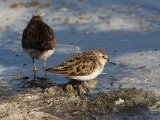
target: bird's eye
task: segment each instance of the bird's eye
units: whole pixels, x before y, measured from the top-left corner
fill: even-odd
[[[103,54],[102,58],[106,59],[106,58]]]

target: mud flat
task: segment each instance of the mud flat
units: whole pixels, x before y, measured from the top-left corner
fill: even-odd
[[[134,112],[143,111],[141,110],[149,111],[151,107],[158,103],[159,97],[155,93],[133,88],[128,89],[124,88],[117,89],[113,89],[103,93],[97,93],[93,94],[92,91],[96,84],[96,80],[92,80],[88,82],[77,82],[71,81],[65,84],[53,84],[48,81],[36,80],[31,80],[24,83],[20,83],[23,88],[13,91],[5,90],[5,88],[1,88],[0,107],[0,118],[3,120],[43,120],[45,119],[50,120],[71,120],[78,119],[76,120],[87,119],[93,119],[97,120],[99,119],[112,120],[118,115],[122,113],[126,113],[130,111]]]

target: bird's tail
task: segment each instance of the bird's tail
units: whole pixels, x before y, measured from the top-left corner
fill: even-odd
[[[47,69],[46,70],[46,71],[57,74],[65,74],[65,71],[61,70],[63,69],[53,68],[49,68]]]

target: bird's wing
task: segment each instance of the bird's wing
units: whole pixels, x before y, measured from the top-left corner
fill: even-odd
[[[52,72],[58,74],[62,74],[66,76],[79,76],[88,75],[92,73],[95,69],[98,63],[97,62],[97,58],[94,56],[87,56],[89,57],[81,55],[79,56],[76,55],[72,57],[65,61],[61,64],[56,67],[47,69],[47,71]]]

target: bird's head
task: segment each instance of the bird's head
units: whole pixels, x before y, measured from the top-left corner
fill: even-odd
[[[40,16],[33,16],[31,19],[31,21],[42,21],[42,17]]]
[[[95,50],[94,52],[100,61],[105,64],[107,62],[112,63],[110,64],[117,65],[111,61],[108,56],[108,53],[101,49],[97,49],[99,50]]]

